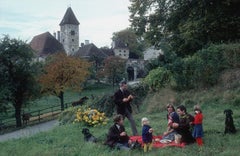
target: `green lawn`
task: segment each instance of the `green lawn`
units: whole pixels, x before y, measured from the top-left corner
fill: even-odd
[[[234,113],[233,116],[237,130],[239,131],[240,123],[240,110],[239,103],[237,106],[232,100],[238,100],[239,96],[239,89],[231,90],[220,90],[216,89],[200,91],[201,92],[193,91],[177,93],[164,88],[158,93],[152,93],[147,96],[140,108],[140,111],[134,115],[139,133],[141,130],[141,126],[140,122],[142,117],[148,117],[151,125],[154,129],[154,135],[161,135],[166,129],[166,112],[164,109],[168,98],[175,98],[177,104],[175,105],[184,104],[187,108],[189,113],[193,113],[193,105],[198,102],[202,107],[204,117],[204,121],[203,123],[205,135],[203,139],[204,141],[204,145],[201,149],[195,144],[189,145],[183,148],[173,147],[167,147],[160,149],[155,148],[152,152],[145,153],[141,150],[136,150],[128,152],[115,150],[111,150],[103,145],[108,129],[112,124],[111,118],[106,126],[94,127],[90,128],[91,133],[99,139],[98,143],[87,143],[83,141],[83,136],[81,131],[84,126],[81,124],[70,124],[59,126],[48,132],[43,132],[31,137],[8,141],[4,142],[0,142],[1,151],[0,152],[0,156],[10,155],[15,156],[21,155],[28,156],[36,156],[40,155],[49,156],[55,155],[62,156],[110,156],[114,155],[119,156],[139,156],[143,155],[156,156],[162,155],[163,156],[167,155],[172,156],[237,156],[240,152],[239,143],[240,145],[240,133],[223,135],[224,129],[224,124],[225,116],[223,112],[226,108],[232,109]],[[126,119],[125,124],[126,130],[130,136],[131,132],[129,123]],[[231,99],[229,99],[229,93],[231,93]]]
[[[39,112],[39,110],[41,114],[51,112],[51,110],[60,110],[60,100],[58,97],[50,95],[46,95],[36,100],[30,102],[22,106],[22,112],[30,112],[33,116],[37,116]],[[94,96],[103,95],[107,93],[111,93],[113,90],[112,86],[110,85],[100,83],[98,84],[88,84],[81,92],[67,91],[64,94],[64,102],[68,107],[71,106],[71,102],[76,101],[85,96],[89,97]],[[7,111],[7,113],[0,113],[0,116],[1,122],[5,123],[5,125],[14,125],[15,123],[15,111],[13,107],[14,106],[9,105],[10,107]],[[53,107],[53,109],[50,108]]]

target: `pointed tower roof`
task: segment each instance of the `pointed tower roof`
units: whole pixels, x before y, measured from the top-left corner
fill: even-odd
[[[65,24],[72,24],[79,25],[80,24],[76,17],[75,16],[71,8],[72,7],[68,7],[68,8],[60,24],[59,25],[61,26]]]

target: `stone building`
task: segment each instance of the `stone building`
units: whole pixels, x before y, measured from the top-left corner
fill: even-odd
[[[62,43],[65,50],[67,54],[68,55],[72,55],[78,51],[79,49],[79,22],[75,16],[71,8],[72,7],[69,7],[66,12],[62,20],[59,25],[60,25],[60,42]]]

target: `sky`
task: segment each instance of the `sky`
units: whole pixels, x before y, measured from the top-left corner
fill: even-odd
[[[106,46],[111,47],[112,37],[112,33],[120,31],[130,26],[129,17],[130,14],[128,8],[130,4],[129,0],[0,0],[0,39],[4,35],[8,35],[12,38],[20,39],[29,43],[34,36],[44,33],[48,31],[52,34],[60,30],[59,24],[61,21],[68,7],[71,7],[76,17],[80,23],[79,28],[79,38],[80,44],[86,42],[84,41],[89,39],[90,43],[94,43],[98,48]]]

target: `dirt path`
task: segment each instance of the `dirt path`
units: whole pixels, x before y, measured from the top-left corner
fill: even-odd
[[[28,137],[40,132],[47,131],[58,125],[58,120],[54,120],[50,121],[42,123],[32,126],[27,127],[23,129],[22,129],[12,132],[1,135],[0,136],[0,142],[1,142],[12,139],[17,139],[23,137]]]

